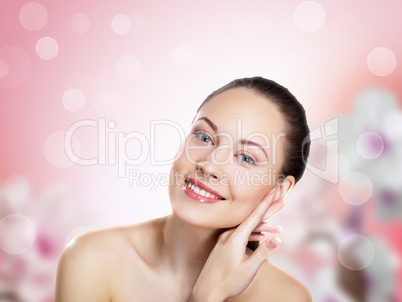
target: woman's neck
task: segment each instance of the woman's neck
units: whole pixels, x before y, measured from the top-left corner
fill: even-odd
[[[160,249],[162,264],[167,266],[178,281],[189,282],[195,282],[217,241],[219,236],[224,230],[200,228],[181,221],[174,213],[165,217],[161,220],[160,233],[160,239],[158,242]]]

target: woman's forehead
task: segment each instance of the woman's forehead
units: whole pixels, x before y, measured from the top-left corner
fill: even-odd
[[[202,107],[195,118],[195,122],[202,117],[206,117],[217,126],[219,132],[233,133],[234,134],[241,129],[243,136],[255,135],[257,132],[269,136],[273,134],[279,135],[285,131],[285,124],[282,115],[276,105],[271,101],[265,97],[247,88],[232,88],[221,93],[214,97]]]

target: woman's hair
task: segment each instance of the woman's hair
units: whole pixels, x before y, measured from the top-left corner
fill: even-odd
[[[276,105],[285,120],[285,132],[284,155],[284,160],[282,166],[279,171],[278,177],[283,179],[290,174],[295,178],[296,183],[300,180],[305,170],[306,165],[310,150],[310,131],[307,122],[305,111],[301,104],[288,89],[273,81],[260,77],[238,79],[234,80],[213,92],[204,100],[198,109],[197,112],[209,101],[215,96],[229,89],[238,87],[247,88],[263,96]],[[258,241],[253,242],[249,242],[248,247],[254,250],[258,247]]]

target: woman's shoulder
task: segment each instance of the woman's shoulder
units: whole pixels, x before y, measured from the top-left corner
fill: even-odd
[[[261,283],[266,287],[271,287],[275,289],[275,297],[279,298],[271,300],[273,301],[312,302],[311,294],[305,285],[299,280],[277,265],[267,259],[261,267],[260,272],[261,273],[260,277]]]
[[[63,251],[60,257],[57,270],[56,295],[58,301],[74,301],[78,300],[85,301],[110,301],[110,294],[116,281],[113,272],[120,269],[128,261],[138,264],[139,257],[134,243],[148,228],[149,222],[104,228],[93,230],[77,236],[69,242]]]
[[[109,258],[113,259],[114,256],[125,247],[129,245],[128,242],[127,230],[128,226],[118,226],[114,227],[109,227],[92,230],[79,235],[73,238],[65,247],[60,257],[59,264],[62,263],[67,264],[70,266],[74,266],[85,264],[86,267],[92,266],[91,269],[104,267],[109,259]],[[104,265],[97,265],[101,263]]]
[[[248,288],[239,296],[239,301],[281,301],[304,302],[311,302],[311,296],[309,291],[305,285],[299,280],[277,265],[266,259],[259,269],[254,279]],[[254,251],[248,249],[247,254],[250,255]],[[234,298],[232,301],[237,301]]]
[[[108,287],[109,281],[106,276],[109,269],[107,265],[109,259],[108,250],[112,241],[111,230],[101,230],[96,230],[85,233],[76,237],[69,242],[63,251],[58,262],[57,273],[55,297],[56,301],[60,302],[69,301],[109,301],[109,295],[110,291]]]
[[[136,252],[136,248],[140,241],[145,235],[149,235],[152,231],[152,227],[155,223],[156,219],[136,223],[102,228],[89,231],[77,236],[69,242],[69,244],[64,248],[63,254],[68,253],[78,253],[84,256],[85,254],[89,253],[94,256],[105,257],[109,256],[113,257],[117,252],[121,255],[123,251],[131,250]]]

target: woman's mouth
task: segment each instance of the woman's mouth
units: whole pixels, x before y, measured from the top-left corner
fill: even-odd
[[[196,180],[192,178],[190,178],[185,180],[184,189],[185,193],[191,198],[203,203],[213,203],[221,201],[226,199],[221,196],[218,193],[199,181]]]

